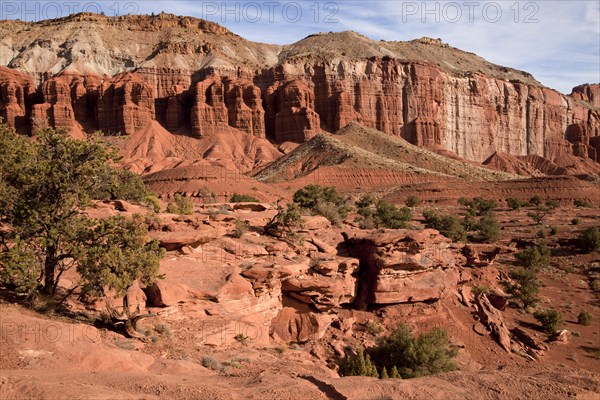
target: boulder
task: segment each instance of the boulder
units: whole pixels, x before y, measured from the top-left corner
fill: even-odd
[[[188,288],[183,285],[167,281],[169,280],[159,280],[153,284],[142,289],[147,298],[147,305],[153,307],[162,307],[171,306],[188,301],[189,299],[189,293]]]
[[[329,315],[321,314],[317,314],[310,312],[301,312],[291,307],[284,307],[271,322],[270,332],[272,337],[276,340],[280,340],[286,342],[296,342],[300,343],[308,341],[321,339],[330,325],[333,317]]]
[[[178,250],[185,246],[195,247],[216,240],[218,236],[217,232],[212,230],[203,230],[183,231],[179,230],[174,232],[151,232],[151,237],[158,239],[160,246],[169,251],[173,251]]]

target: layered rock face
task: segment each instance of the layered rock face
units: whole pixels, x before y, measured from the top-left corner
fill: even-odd
[[[108,18],[86,13],[61,20],[33,24],[14,22],[0,24],[0,32],[19,46],[0,43],[4,52],[12,57],[0,71],[1,114],[14,126],[17,118],[25,131],[45,123],[53,126],[90,131],[97,129],[131,135],[155,120],[171,132],[188,133],[197,138],[214,135],[224,131],[245,133],[277,142],[305,142],[322,130],[334,132],[353,121],[389,134],[400,136],[419,146],[440,146],[468,160],[483,162],[496,152],[518,156],[539,155],[561,165],[568,164],[571,156],[600,161],[600,85],[579,85],[567,96],[542,86],[527,73],[493,65],[472,54],[463,52],[435,40],[417,40],[409,42],[376,42],[352,32],[312,35],[290,46],[276,46],[250,42],[216,25],[200,20],[169,15]],[[31,42],[31,29],[49,40]],[[79,28],[89,33],[94,40],[71,34]],[[14,69],[26,71],[32,79],[22,77]],[[164,37],[156,38],[159,30],[167,32]],[[32,82],[41,84],[36,91]],[[53,55],[46,60],[41,54]],[[69,51],[58,52],[59,47]]]
[[[456,267],[464,263],[464,259],[451,247],[450,240],[442,236],[435,230],[426,229],[418,232],[400,230],[372,233],[359,232],[350,234],[344,234],[345,240],[351,254],[361,260],[361,282],[355,305],[362,308],[370,304],[389,304],[437,300],[450,293],[455,289],[459,281],[459,274]]]

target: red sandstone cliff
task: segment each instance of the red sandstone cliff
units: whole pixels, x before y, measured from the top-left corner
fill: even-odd
[[[12,39],[13,47],[0,51],[15,54],[0,70],[0,115],[11,125],[26,131],[42,123],[79,131],[99,130],[129,134],[139,131],[155,120],[171,132],[186,133],[198,138],[229,132],[240,132],[278,142],[305,142],[322,130],[334,132],[352,121],[404,138],[420,146],[444,148],[466,159],[482,162],[497,152],[518,156],[540,155],[560,165],[571,163],[573,156],[600,162],[600,85],[580,85],[568,96],[542,86],[526,73],[491,64],[476,56],[450,47],[436,40],[418,40],[410,42],[375,42],[352,32],[311,36],[291,46],[273,46],[249,42],[214,24],[192,18],[163,15],[154,18],[141,16],[112,18],[83,14],[59,20],[45,21],[36,24],[8,21],[0,22],[0,33]],[[50,65],[44,56],[58,43],[68,47],[68,55]],[[78,26],[95,34],[95,43],[73,33],[64,26]],[[158,39],[153,33],[158,30],[166,33]],[[32,40],[32,29],[41,39]],[[182,29],[189,33],[182,40]]]

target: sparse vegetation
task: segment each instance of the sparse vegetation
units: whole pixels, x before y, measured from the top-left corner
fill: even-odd
[[[469,214],[475,216],[482,216],[496,209],[498,204],[492,200],[488,200],[481,197],[476,197],[470,200],[463,197],[458,200],[458,203],[464,206]]]
[[[263,229],[264,232],[277,237],[282,237],[292,244],[298,242],[299,242],[300,237],[296,231],[303,226],[303,220],[300,207],[297,203],[287,203],[286,208],[280,207],[278,209],[278,213],[267,223]]]
[[[360,347],[354,355],[348,355],[339,362],[339,372],[341,376],[362,376],[379,377],[376,366],[371,361],[369,354],[365,354],[365,350]]]
[[[578,246],[583,252],[588,253],[596,252],[600,251],[600,229],[597,227],[591,227],[581,232],[578,236]]]
[[[247,345],[247,344],[250,339],[250,338],[242,333],[239,333],[233,338],[241,344],[243,345]]]
[[[159,198],[154,194],[150,194],[145,197],[144,203],[151,208],[154,213],[159,213],[161,209],[161,206]]]
[[[377,345],[369,352],[375,365],[379,368],[385,368],[391,371],[396,368],[399,375],[403,378],[411,378],[455,370],[456,367],[452,360],[457,355],[457,350],[451,346],[446,331],[439,328],[434,328],[428,332],[415,336],[407,325],[401,324],[392,334],[378,339]]]
[[[240,218],[236,218],[235,223],[235,227],[233,232],[232,235],[237,238],[241,238],[242,237],[244,233],[246,233],[249,228],[249,224],[245,221],[241,220]]]
[[[574,202],[574,206],[580,208],[590,208],[592,207],[591,203],[587,200],[583,199],[575,199]]]
[[[532,206],[540,206],[543,202],[543,197],[540,195],[535,195],[530,198],[528,203]]]
[[[434,210],[425,210],[422,215],[425,219],[425,226],[428,228],[436,229],[443,235],[455,241],[466,241],[466,232],[459,218],[451,215],[438,215]]]
[[[384,200],[381,200],[377,202],[374,218],[376,226],[394,229],[406,228],[408,226],[407,222],[411,220],[412,216],[410,209],[406,207],[398,208],[394,205]]]
[[[538,293],[540,292],[541,283],[538,278],[536,269],[519,268],[510,272],[509,276],[516,283],[504,282],[508,293],[512,295],[515,298],[521,301],[524,308],[535,306],[539,301]]]
[[[571,220],[571,224],[574,225],[579,225],[581,223],[581,219],[579,218],[574,218]]]
[[[242,194],[235,193],[230,199],[231,204],[232,203],[249,202],[254,202],[256,203],[260,201],[256,198],[250,195]]]
[[[167,323],[163,322],[159,322],[155,327],[156,332],[163,336],[169,337],[173,334],[172,333],[170,326]]]
[[[191,199],[187,197],[185,197],[178,193],[177,192],[174,196],[173,200],[169,202],[166,208],[166,212],[168,213],[186,215],[192,214],[193,208],[193,203]]]
[[[592,318],[592,314],[584,310],[582,310],[578,315],[577,319],[579,324],[584,326],[588,326],[591,324]]]
[[[510,197],[512,198],[507,198],[506,201],[508,207],[513,210],[517,210],[521,208],[521,207],[525,207],[527,204],[527,202],[514,198]]]
[[[559,310],[549,309],[537,310],[533,315],[536,320],[540,323],[543,331],[550,334],[555,332],[559,326],[563,324],[563,319],[562,315]]]
[[[457,350],[450,345],[446,331],[442,329],[436,328],[415,337],[409,327],[402,324],[391,335],[379,338],[375,347],[365,350],[360,347],[354,355],[347,356],[339,362],[341,376],[349,376],[354,375],[387,378],[411,378],[455,370],[456,367],[452,360],[457,355]]]
[[[477,225],[478,231],[479,236],[481,240],[487,243],[494,243],[499,239],[500,235],[500,225],[495,217],[494,213],[490,212],[483,216],[479,221]]]
[[[484,295],[490,292],[490,288],[488,286],[480,285],[474,285],[471,289],[472,292],[474,296]]]
[[[525,248],[525,249],[515,255],[517,262],[522,265],[529,269],[539,269],[547,266],[550,262],[550,250],[546,244],[540,244]]]
[[[329,219],[333,224],[338,225],[347,217],[348,212],[348,208],[345,204],[346,200],[338,194],[335,187],[322,187],[318,185],[309,185],[295,192],[293,199],[294,202],[304,209],[309,210],[315,214],[322,215]]]
[[[419,197],[412,195],[408,197],[405,203],[407,207],[411,207],[409,208],[415,207],[421,204],[422,202],[422,201]]]

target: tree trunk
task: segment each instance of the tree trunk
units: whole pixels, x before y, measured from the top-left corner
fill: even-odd
[[[54,293],[55,286],[55,272],[57,263],[56,262],[55,254],[56,250],[54,246],[50,246],[46,248],[46,256],[44,266],[44,293],[49,295]]]

